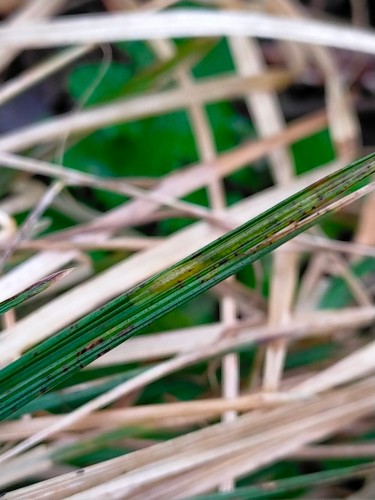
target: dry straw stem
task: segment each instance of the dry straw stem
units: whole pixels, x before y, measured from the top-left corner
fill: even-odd
[[[191,103],[187,110],[200,160],[204,162],[209,163],[213,161],[217,155],[212,131],[204,107],[197,103]],[[223,381],[222,390],[224,396],[233,398],[237,396],[238,388],[238,375],[237,358],[235,354],[231,354],[224,357],[223,362]],[[212,179],[207,185],[209,201],[214,215],[221,214],[225,206],[224,190],[220,178],[216,173],[216,169],[212,165]],[[230,294],[225,294],[220,301],[220,315],[222,318],[223,326],[231,324],[235,322],[236,312],[236,300],[234,296]],[[173,44],[167,40],[150,41],[151,46],[161,59],[167,59],[173,56],[175,52],[175,48]],[[192,77],[182,68],[175,73],[177,83],[189,94],[191,89]],[[234,411],[227,411],[224,415],[224,419],[230,419],[235,417]],[[225,225],[219,224],[219,227],[223,228],[227,227],[223,218],[219,218]],[[232,279],[228,279],[226,283],[228,284],[232,283]]]
[[[375,246],[375,235],[373,229],[373,216],[375,209],[375,195],[373,194],[366,199],[362,206],[360,210],[360,215],[356,230],[354,237],[355,244],[362,244],[371,246]]]
[[[5,199],[1,200],[0,205],[0,211],[4,212],[10,216],[18,213],[25,212],[34,206],[44,191],[45,187],[31,179],[27,179],[27,181],[23,180],[16,180],[12,188],[12,190]]]
[[[375,340],[368,344],[355,351],[341,360],[333,364],[333,365],[298,385],[293,389],[300,391],[306,391],[306,393],[314,393],[327,390],[338,385],[344,384],[350,381],[355,380],[375,371]]]
[[[50,0],[47,2],[44,0],[30,0],[8,20],[4,21],[3,26],[20,31],[20,27],[27,25],[31,26],[34,22],[57,13],[65,2],[65,0]],[[3,69],[17,56],[20,49],[1,44],[0,55],[0,71]]]
[[[333,272],[334,273],[342,277],[352,295],[358,304],[363,305],[369,305],[373,303],[372,298],[370,292],[366,290],[360,278],[355,275],[350,269],[345,261],[338,255],[334,253],[329,253],[328,255],[329,263]]]
[[[137,500],[143,500],[145,491],[149,500],[157,500],[163,495],[167,498],[179,499],[187,497],[181,496],[181,491],[187,491],[195,497],[195,491],[199,493],[202,488],[197,485],[203,482],[208,485],[212,483],[212,474],[220,476],[221,468],[219,464],[214,464],[198,468],[199,470],[192,470],[182,475],[175,475],[175,478],[168,479],[168,485],[165,480],[161,480],[158,485],[154,483],[151,488],[143,487],[137,488],[136,494],[132,495],[132,499]],[[265,481],[253,486],[262,497],[268,491],[272,492],[280,486],[278,481]],[[323,484],[316,487],[312,487],[313,498],[332,498],[332,487]],[[350,474],[350,478],[364,479],[374,472],[374,467],[362,465],[364,466],[358,466],[358,469]],[[236,463],[247,458],[245,451],[242,458],[239,456],[234,459],[230,459],[223,461],[223,467],[235,469]],[[244,497],[244,490],[236,490],[237,495]],[[213,489],[207,486],[206,493],[211,494]],[[248,494],[254,497],[254,491]],[[371,495],[365,498],[372,498],[373,495]],[[340,482],[338,477],[335,482]],[[248,489],[252,490],[251,485]],[[184,488],[187,484],[187,489]],[[308,482],[308,475],[306,479]]]
[[[64,183],[60,180],[53,183],[44,193],[26,219],[16,234],[12,238],[5,250],[0,258],[0,272],[2,271],[9,259],[16,250],[23,239],[29,237],[33,230],[38,220],[52,202],[53,200],[64,187]]]
[[[141,487],[148,487],[141,492],[152,499],[153,482],[166,478],[166,484],[162,484],[165,494],[161,497],[181,498],[181,486],[185,496],[201,492],[213,487],[226,478],[240,476],[285,455],[302,444],[326,435],[364,414],[373,411],[371,404],[374,400],[374,387],[371,388],[362,401],[356,398],[360,407],[356,417],[357,408],[352,400],[339,397],[343,420],[339,423],[333,419],[340,415],[340,408],[335,408],[328,404],[306,403],[307,408],[301,408],[302,404],[290,405],[289,411],[296,411],[298,417],[294,419],[289,416],[285,420],[286,411],[271,411],[267,414],[258,415],[258,419],[251,416],[241,418],[238,426],[206,429],[200,436],[204,439],[194,442],[194,434],[183,443],[177,443],[177,454],[173,460],[155,460],[156,458],[127,475],[79,495],[75,498],[94,498],[103,494],[128,491],[129,495]],[[173,490],[168,489],[168,478],[175,473],[181,474]],[[185,472],[190,469],[194,469],[191,482],[183,484]],[[240,429],[246,418],[253,423],[252,429]],[[228,431],[225,439],[217,435]],[[179,448],[179,444],[186,444],[186,449]],[[274,418],[277,413],[278,423]],[[262,416],[265,422],[261,422]]]
[[[171,38],[234,36],[248,36],[322,45],[374,54],[375,50],[375,37],[372,31],[308,19],[289,19],[262,13],[256,13],[233,11],[218,11],[186,9],[182,9],[152,13],[147,12],[137,13],[112,13],[78,16],[46,22],[35,22],[24,25],[20,31],[15,25],[0,28],[0,42],[4,47],[21,50],[25,48],[39,48],[79,44]]]
[[[67,216],[77,223],[86,223],[91,221],[101,213],[97,210],[79,201],[75,198],[67,191],[64,191],[53,201],[52,206],[55,210],[66,216]]]
[[[311,238],[305,234],[296,240],[293,244],[302,245],[309,242],[317,242],[316,249],[320,248],[332,251],[316,254],[311,261],[303,277],[298,297],[298,302],[297,306],[298,310],[305,308],[310,309],[317,308],[320,301],[325,291],[327,281],[326,274],[332,274],[341,276],[352,295],[360,303],[367,303],[371,302],[369,292],[361,281],[350,268],[346,260],[337,254],[336,252],[347,253],[350,247],[353,249],[352,256],[359,256],[364,255],[365,246],[354,243],[345,244],[344,242],[334,241],[324,243],[320,236],[315,235]]]
[[[294,292],[298,262],[297,255],[292,253],[281,253],[277,251],[273,256],[273,267],[269,306],[269,322],[276,325],[283,322],[287,322],[292,299]],[[275,92],[258,91],[247,94],[245,99],[249,113],[253,118],[260,137],[268,137],[282,130],[285,125],[280,106]],[[244,76],[248,76],[263,72],[266,66],[263,60],[260,48],[257,42],[244,37],[235,37],[228,39],[234,61],[239,73]],[[283,341],[277,341],[266,348],[265,385],[268,389],[276,390],[281,376],[285,347]],[[293,176],[293,163],[289,151],[283,146],[270,152],[268,156],[273,176],[276,182],[282,185],[288,183]]]
[[[123,179],[107,180],[97,176],[83,173],[63,166],[21,157],[0,151],[0,162],[10,168],[14,168],[32,173],[46,175],[60,179],[65,184],[71,186],[84,186],[95,187],[100,189],[154,202],[159,205],[167,206],[176,209],[179,213],[209,221],[227,230],[233,229],[233,225],[227,222],[224,217],[219,216],[207,209],[194,204],[177,200],[165,194],[151,191],[146,191],[133,185],[129,184]]]
[[[335,145],[337,153],[341,155],[347,154],[352,155],[356,145],[360,143],[360,130],[355,110],[352,101],[349,97],[349,93],[341,76],[335,60],[325,47],[311,46],[307,45],[305,49],[306,54],[311,56],[320,70],[324,78],[326,90],[327,111],[330,133]],[[295,3],[284,0],[276,0],[273,2],[269,2],[269,8],[282,14],[296,18],[304,16],[304,11]],[[330,267],[328,260],[329,257],[327,253],[323,260],[327,262],[322,264],[323,275],[317,276],[314,288],[314,299],[316,305],[319,301],[319,297],[324,286],[324,271]],[[347,269],[343,270],[348,282],[353,281],[352,277]],[[361,291],[356,283],[351,289],[359,289],[357,295],[361,296]],[[313,295],[310,293],[310,303]]]
[[[363,244],[333,240],[326,237],[306,233],[297,237],[291,242],[289,246],[295,246],[299,249],[307,249],[310,251],[318,251],[324,250],[332,252],[338,252],[348,254],[355,256],[364,256],[375,257],[375,251],[374,246],[367,244]]]
[[[299,312],[316,310],[319,306],[322,295],[325,291],[328,284],[327,280],[322,279],[322,277],[327,270],[327,266],[326,265],[327,261],[325,252],[319,252],[312,255],[309,263],[300,284],[295,309]]]
[[[371,378],[341,390],[330,393],[310,401],[299,402],[265,412],[258,412],[240,417],[234,422],[217,424],[196,432],[111,460],[86,468],[84,474],[70,473],[8,494],[8,498],[15,498],[19,499],[48,498],[58,499],[73,495],[77,498],[103,498],[111,494],[113,498],[134,495],[141,487],[144,497],[153,498],[153,486],[163,479],[163,492],[168,492],[167,498],[180,498],[183,478],[189,471],[195,479],[183,488],[184,496],[206,491],[215,486],[224,479],[235,476],[241,476],[295,451],[305,444],[324,438],[349,425],[358,419],[373,412],[375,400],[375,381]],[[178,473],[180,489],[177,491],[170,482]]]
[[[14,235],[17,229],[16,223],[12,217],[10,217],[6,211],[0,210],[0,225],[1,229],[0,234],[0,240],[2,243],[7,241],[8,239]]]
[[[333,140],[337,153],[340,155],[350,153],[352,156],[355,151],[355,147],[360,141],[360,128],[354,105],[349,96],[349,91],[341,75],[335,59],[326,47],[320,47],[315,44],[311,45],[301,46],[307,57],[313,60],[324,78],[324,82],[326,93],[327,110],[330,133]],[[266,3],[269,9],[274,12],[292,19],[301,20],[308,20],[303,10],[297,3],[286,0],[273,0]]]
[[[71,432],[80,432],[94,430],[102,432],[109,429],[128,426],[145,426],[151,428],[159,428],[167,422],[177,421],[182,417],[198,422],[203,422],[216,417],[228,410],[245,411],[268,407],[274,407],[283,404],[288,404],[298,399],[296,395],[281,392],[269,394],[258,393],[239,396],[231,399],[221,398],[194,401],[130,407],[125,409],[113,410],[104,410],[92,413],[83,419],[68,426],[65,430]],[[64,417],[51,415],[29,419],[26,424],[23,420],[1,423],[0,428],[0,442],[23,439],[59,422]]]
[[[282,111],[275,92],[259,89],[261,90],[251,91],[244,96],[248,111],[253,120],[258,133],[260,137],[269,137],[281,132],[286,125],[282,115]],[[263,59],[260,47],[256,41],[246,38],[234,37],[229,39],[229,44],[236,69],[239,74],[244,77],[255,76],[266,72],[266,65]],[[279,147],[271,151],[268,155],[273,177],[276,182],[282,184],[288,182],[292,178],[294,169],[293,162],[290,153],[286,147]]]
[[[198,103],[191,103],[187,110],[200,160],[204,162],[209,163],[213,161],[217,155],[213,133],[204,107]],[[230,354],[225,356],[222,362],[223,370],[223,375],[222,392],[225,397],[233,398],[237,396],[238,392],[238,362],[236,354]],[[220,178],[216,173],[216,169],[212,165],[212,177],[207,186],[208,196],[212,212],[215,217],[225,209],[225,191]],[[224,327],[230,325],[235,322],[237,309],[235,297],[230,294],[226,294],[220,298],[220,314]],[[163,61],[173,57],[176,51],[175,46],[168,40],[157,40],[149,43],[156,53]],[[176,71],[175,75],[176,81],[183,90],[189,95],[193,79],[190,75],[183,67]],[[231,411],[226,411],[223,417],[226,420],[235,418],[235,412]],[[225,224],[219,224],[219,227],[226,228],[225,220],[221,216],[220,220]],[[225,284],[231,284],[234,278],[229,278]]]
[[[292,81],[290,72],[285,70],[270,70],[265,73],[255,77],[243,78],[236,76],[227,76],[201,79],[198,83],[192,84],[189,93],[180,88],[149,93],[138,96],[122,99],[78,113],[73,112],[3,135],[0,139],[0,151],[18,151],[36,145],[44,144],[62,137],[67,134],[71,135],[95,130],[106,126],[170,112],[188,107],[192,103],[204,104],[239,97],[250,89],[274,88],[279,90],[288,86]]]
[[[286,41],[278,41],[278,46],[286,65],[298,74],[300,74],[308,68],[309,62],[309,58],[307,52],[308,48],[303,44]],[[266,0],[262,2],[246,4],[246,8],[250,10],[256,10],[258,6],[262,12],[279,15],[282,18],[290,15],[290,10],[293,10],[297,7],[295,2],[292,3],[288,0]]]
[[[320,460],[336,458],[338,459],[349,458],[373,458],[375,455],[375,443],[371,441],[369,442],[365,442],[349,444],[318,445],[312,446],[306,446],[299,449],[294,455],[294,458],[310,460]]]
[[[52,458],[61,448],[58,444],[50,446],[39,446],[6,464],[2,466],[0,481],[0,485],[3,487],[25,480],[32,476],[43,478],[43,472],[47,476],[53,474],[55,477],[65,471],[58,470]],[[372,458],[374,455],[374,443],[362,443],[351,445],[327,445],[303,446],[298,451],[291,454],[288,458],[292,459],[303,460],[312,460],[339,458]],[[117,411],[112,411],[102,412],[94,416],[92,421],[99,425],[101,430],[105,430],[105,418],[107,417],[115,421],[115,414],[120,417],[121,410]],[[43,424],[43,420],[51,417],[41,417],[32,421],[28,422],[28,427],[32,428],[34,424]],[[182,418],[174,419],[174,427],[179,425]],[[82,432],[86,430],[86,426],[82,426],[76,429]],[[13,433],[13,436],[22,435],[22,429],[17,433]],[[178,477],[178,482],[182,479]]]
[[[31,477],[39,477],[44,473],[48,474],[55,470],[55,465],[52,459],[48,455],[46,446],[42,445],[17,458],[17,462],[13,464],[6,464],[2,469],[0,475],[0,487],[5,488],[13,484],[17,484],[18,482]]]
[[[18,248],[22,250],[53,250],[57,251],[78,250],[115,250],[138,251],[150,248],[163,241],[164,238],[154,237],[138,237],[124,236],[126,237],[113,238],[104,242],[94,240],[81,242],[77,241],[68,242],[60,241],[54,242],[46,239],[30,240],[24,240],[19,243]],[[0,249],[5,249],[9,245],[8,241],[4,242],[0,241]],[[362,251],[361,255],[372,255],[371,250],[370,253]]]
[[[182,499],[204,493],[211,493],[217,484],[221,477],[225,477],[232,472],[237,477],[242,475],[246,475],[248,468],[252,466],[253,461],[248,450],[237,454],[235,456],[209,464],[190,469],[188,472],[172,475],[163,479],[154,481],[150,484],[141,485],[135,489],[131,496],[135,500],[141,500],[146,497],[151,500],[156,500],[160,498]],[[368,467],[364,466],[357,476],[363,478],[374,472],[374,468],[371,463]],[[271,491],[276,487],[276,483],[272,481],[261,483],[259,486],[264,492]],[[108,486],[116,491],[116,486],[120,486],[121,482],[114,484],[116,480],[109,482]],[[317,495],[314,490],[315,496],[312,498],[333,498],[330,494]],[[97,494],[100,490],[95,488],[89,493]],[[82,495],[75,495],[71,498],[82,498]],[[357,498],[372,498],[372,495],[368,496],[362,496]],[[267,452],[271,445],[267,445]],[[180,494],[182,490],[185,494]],[[114,492],[114,497],[118,498]],[[226,472],[223,476],[223,470]]]
[[[268,320],[271,325],[288,325],[291,319],[292,306],[296,287],[297,287],[299,263],[299,256],[297,252],[291,252],[285,253],[280,251],[275,252],[273,262],[269,306],[269,315]],[[287,344],[285,339],[278,339],[271,342],[266,348],[263,385],[265,391],[273,391],[277,390],[280,384],[287,350]]]

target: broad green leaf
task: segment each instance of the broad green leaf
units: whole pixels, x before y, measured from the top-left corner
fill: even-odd
[[[139,93],[147,90],[154,85],[161,78],[165,79],[168,74],[176,70],[179,65],[188,63],[201,58],[216,44],[216,40],[191,40],[185,42],[178,47],[174,56],[165,61],[158,61],[143,68],[136,59],[127,63],[111,62],[107,69],[85,104],[87,106],[106,102],[132,94]],[[68,81],[68,89],[71,95],[76,99],[80,99],[85,92],[95,81],[102,69],[103,63],[99,63],[80,65],[73,70]]]
[[[293,144],[291,148],[293,155],[297,173],[301,174],[318,166],[329,162],[334,159],[334,148],[330,136],[329,131],[326,129],[302,139]]]
[[[375,154],[372,154],[317,182],[208,245],[195,253],[131,289],[33,348],[23,356],[0,371],[0,417],[4,419],[36,397],[48,391],[63,379],[68,377],[129,338],[156,319],[222,281],[292,238],[321,219],[325,212],[321,209],[328,206],[332,201],[340,199],[364,180],[375,173]]]
[[[150,117],[128,123],[113,126],[96,132],[85,138],[68,150],[65,156],[66,165],[72,165],[76,169],[105,177],[140,176],[160,177],[183,165],[196,162],[198,158],[196,150],[196,146],[188,117],[185,111],[177,111],[154,117]],[[215,133],[215,139],[218,151],[229,149],[242,142],[245,136],[249,137],[250,129],[248,121],[244,117],[239,117],[235,110],[227,103],[216,103],[206,107],[210,122]],[[95,196],[107,210],[125,201],[123,196],[98,190],[94,190]],[[254,179],[257,174],[251,169],[246,169],[248,173],[244,182],[248,185],[255,185]],[[192,201],[203,204],[204,200],[191,199],[197,194],[193,192],[188,198]],[[168,225],[175,229],[177,225],[170,221]],[[138,137],[143,137],[141,142]]]
[[[125,64],[117,62],[112,62],[101,78],[100,82],[84,104],[85,107],[96,104],[108,101],[112,98],[112,95],[118,95],[120,89],[124,88],[132,76],[131,68]],[[93,84],[100,74],[103,63],[92,63],[90,64],[83,64],[76,67],[70,75],[68,82],[68,89],[70,94],[77,100],[81,99],[87,89]]]
[[[4,313],[20,304],[30,298],[40,293],[48,288],[53,284],[66,276],[72,269],[66,269],[51,274],[35,283],[21,292],[0,303],[0,314],[4,314]]]
[[[98,131],[84,139],[70,149],[66,154],[66,164],[72,166],[76,169],[105,177],[128,176],[148,176],[159,177],[185,164],[197,161],[197,155],[194,142],[194,138],[185,111],[179,111],[155,117],[150,117]],[[120,195],[99,190],[94,190],[96,199],[102,203],[107,210],[124,202],[125,197]],[[138,138],[142,136],[142,142]]]
[[[228,73],[235,71],[230,50],[227,42],[225,38],[222,38],[204,58],[196,64],[193,70],[194,77],[198,78]]]

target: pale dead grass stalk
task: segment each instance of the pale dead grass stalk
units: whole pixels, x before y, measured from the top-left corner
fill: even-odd
[[[73,112],[44,121],[4,135],[0,139],[0,151],[19,151],[35,145],[47,143],[60,138],[66,134],[88,133],[107,126],[174,111],[187,107],[192,103],[206,104],[215,101],[240,97],[251,87],[258,88],[270,87],[279,89],[287,87],[291,80],[290,72],[283,70],[270,70],[265,74],[254,77],[244,78],[237,76],[227,76],[211,78],[206,78],[198,83],[192,84],[188,96],[183,89],[174,89],[157,92],[150,92],[141,96],[130,97],[126,99],[121,99],[106,105],[96,106],[78,114]]]
[[[295,286],[296,272],[299,260],[291,253],[282,253],[275,251],[273,259],[273,267],[269,305],[269,320],[272,325],[288,321],[290,306]],[[252,117],[261,137],[268,137],[281,131],[285,125],[276,94],[264,91],[248,93],[245,99],[249,112]],[[237,37],[229,39],[234,61],[240,74],[246,76],[255,75],[263,72],[265,67],[260,49],[255,40]],[[267,390],[276,390],[282,369],[285,347],[282,341],[276,341],[266,349],[265,368],[265,379],[264,383]],[[268,157],[273,177],[276,182],[281,185],[286,184],[290,181],[293,175],[293,166],[289,151],[281,146],[269,153]]]
[[[341,458],[366,457],[374,458],[375,454],[375,442],[363,442],[363,443],[323,445],[316,445],[301,447],[294,455],[300,459],[304,459],[308,460],[315,459]]]
[[[13,14],[11,18],[5,21],[4,25],[19,31],[26,25],[33,25],[33,22],[53,15],[58,12],[66,0],[50,0],[46,2],[43,0],[32,0],[27,2],[18,10]],[[4,69],[18,54],[19,50],[17,48],[13,49],[6,44],[2,46],[0,52],[1,58],[0,67],[0,71]]]
[[[97,14],[93,16],[83,15],[64,20],[28,24],[20,30],[12,26],[2,27],[0,31],[0,40],[2,44],[15,49],[51,47],[66,45],[138,40],[147,40],[169,38],[235,36],[251,36],[328,46],[374,54],[374,35],[372,31],[308,19],[288,19],[263,13],[252,13],[248,12],[196,10],[182,8],[177,11],[132,13]]]
[[[333,58],[325,47],[319,47],[312,45],[307,45],[302,49],[309,57],[313,56],[318,68],[322,71],[327,89],[327,104],[329,125],[338,153],[346,156],[353,154],[353,147],[358,141],[359,129],[353,107],[347,97],[348,92],[343,84]],[[274,267],[271,281],[270,302],[270,322],[287,322],[292,311],[292,306],[297,283],[298,265],[299,259],[298,254],[292,252],[285,254],[276,251],[274,257]],[[287,347],[284,340],[280,340],[267,347],[265,359],[264,386],[265,390],[276,390],[280,381]],[[295,3],[284,0],[278,0],[267,3],[268,8],[273,12],[296,19],[303,19]],[[283,178],[284,182],[289,182],[292,174],[292,168],[279,160],[275,167],[286,172]]]
[[[219,220],[226,221],[220,217],[225,207],[224,192],[220,177],[216,174],[216,170],[213,165],[217,155],[215,149],[214,139],[206,112],[200,104],[195,103],[191,103],[187,109],[200,161],[212,165],[212,179],[207,185],[209,201],[213,211],[214,216],[218,215]],[[229,354],[223,358],[223,396],[227,398],[236,398],[238,391],[238,363],[236,354]],[[224,295],[220,301],[220,312],[224,330],[234,323],[236,315],[236,300],[230,295]],[[175,52],[174,46],[167,40],[156,40],[150,43],[156,52],[163,60],[173,56]],[[182,68],[176,72],[176,79],[182,89],[189,95],[191,90],[192,82],[192,77]],[[235,412],[233,411],[226,411],[224,415],[224,421],[228,421],[235,418]],[[226,281],[230,283],[231,279]]]
[[[290,245],[302,248],[309,248],[310,251],[315,249],[317,251],[324,250],[340,252],[341,253],[350,254],[357,257],[364,256],[371,256],[375,257],[375,250],[373,245],[348,242],[334,240],[313,234],[306,233],[297,237]],[[371,194],[368,198],[372,198]]]
[[[103,242],[94,240],[81,242],[77,241],[51,241],[47,239],[29,240],[20,241],[18,248],[25,250],[53,250],[57,251],[78,250],[123,250],[136,251],[150,248],[163,241],[163,238],[155,237],[135,237],[128,236],[124,237],[114,238]],[[8,242],[0,243],[0,248],[4,249],[8,247]],[[371,254],[371,252],[365,252],[365,256]]]

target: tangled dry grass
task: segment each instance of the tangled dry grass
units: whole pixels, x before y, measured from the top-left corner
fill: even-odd
[[[0,157],[6,189],[0,202],[1,250],[0,300],[9,297],[54,271],[75,263],[75,272],[19,315],[15,310],[4,315],[0,343],[0,362],[2,366],[106,301],[189,254],[328,173],[333,172],[364,152],[350,75],[345,75],[333,47],[355,51],[359,57],[373,58],[375,32],[366,26],[366,2],[352,1],[352,22],[338,26],[332,18],[313,20],[312,13],[293,0],[252,1],[230,0],[203,0],[187,10],[179,10],[175,0],[103,0],[103,12],[63,17],[68,0],[2,2],[5,17],[0,27],[1,55],[0,67],[4,70],[24,50],[66,46],[0,84],[1,106],[42,81],[102,46],[104,70],[108,61],[104,44],[125,40],[145,40],[159,61],[169,61],[176,56],[176,38],[226,36],[234,69],[233,73],[196,80],[190,71],[200,54],[194,54],[163,74],[151,90],[88,108],[78,108],[0,135]],[[361,280],[352,267],[361,257],[374,257],[374,195],[370,195],[343,215],[356,221],[351,241],[328,239],[320,229],[311,230],[273,253],[267,300],[232,277],[214,290],[219,309],[217,322],[136,337],[94,362],[94,369],[134,363],[145,368],[67,412],[50,413],[37,407],[28,416],[0,423],[0,440],[2,444],[0,483],[8,498],[135,498],[186,498],[218,490],[223,492],[235,489],[237,481],[282,460],[318,462],[330,459],[374,459],[375,343],[371,336],[375,313],[372,284]],[[74,140],[102,128],[182,109],[186,110],[200,161],[156,178],[124,178],[115,180],[57,165],[51,159]],[[205,106],[211,102],[241,100],[251,117],[258,136],[226,152],[218,152]],[[205,361],[204,375],[213,390],[195,399],[177,401],[170,398],[159,404],[132,404],[146,386],[160,379]],[[118,442],[130,452],[79,470],[69,464],[67,448],[78,447],[107,433],[134,427],[143,429],[147,438],[118,434]],[[322,80],[325,90],[325,107],[286,123],[279,98],[280,93],[311,75]],[[328,127],[335,154],[333,162],[296,176],[290,145]],[[268,161],[274,185],[227,207],[225,178],[263,158]],[[131,198],[108,212],[98,214],[63,190],[72,186],[103,189]],[[144,236],[132,228],[178,214],[195,218],[197,222],[168,236]],[[322,310],[318,307],[333,275],[342,279],[354,300],[339,309]],[[285,363],[290,352],[329,343],[335,347],[327,358],[289,369]],[[36,237],[44,228],[43,214],[51,204],[56,212],[75,216],[75,225],[45,237]],[[350,486],[332,486],[319,481],[309,487],[313,498],[344,498],[354,494]],[[375,490],[374,462],[353,472],[363,480],[354,498],[371,498]],[[120,257],[98,274],[86,253],[93,250],[120,252]],[[256,346],[250,381],[240,377],[240,353]],[[277,69],[268,63],[258,36],[270,38],[282,64]],[[209,209],[186,201],[184,197],[201,188],[207,189]],[[228,341],[225,353],[215,347],[224,334]],[[80,382],[82,390],[93,390],[99,381]],[[157,438],[159,432],[172,430],[177,437]],[[5,166],[13,173],[12,182],[5,183]],[[214,372],[221,363],[221,380],[216,381]],[[29,217],[20,225],[18,215],[27,212]],[[41,175],[52,182],[40,182]]]

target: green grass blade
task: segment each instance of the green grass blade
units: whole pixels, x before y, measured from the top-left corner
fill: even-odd
[[[375,172],[375,154],[372,154],[317,182],[186,258],[107,303],[32,349],[23,356],[0,371],[0,418],[4,419],[36,397],[48,391],[63,379],[71,375],[115,347],[158,318],[237,272],[242,268],[258,259],[311,226],[322,217],[322,208],[339,199]]]
[[[51,274],[35,283],[21,292],[0,303],[0,315],[17,306],[28,299],[42,292],[58,281],[65,277],[72,269],[66,269]]]

